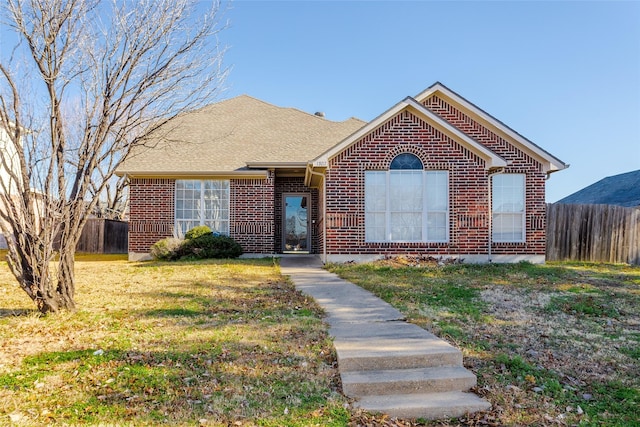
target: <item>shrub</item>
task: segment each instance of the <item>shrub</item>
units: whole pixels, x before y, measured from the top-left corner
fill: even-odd
[[[238,258],[243,252],[242,248],[236,241],[230,237],[213,233],[208,226],[196,226],[185,233],[185,239],[170,238],[162,239],[151,246],[151,255],[158,260],[175,260],[185,258],[197,259],[214,258]]]
[[[151,247],[150,253],[153,258],[159,260],[175,260],[179,258],[179,254],[181,247],[183,243],[183,240],[175,238],[165,238],[153,244]]]
[[[185,257],[198,259],[211,258],[238,258],[243,252],[241,246],[231,237],[209,233],[190,239],[184,241],[179,250],[181,259]]]
[[[204,225],[200,226],[197,226],[192,228],[186,232],[185,236],[185,240],[189,240],[197,238],[204,235],[211,234],[212,230],[208,226]]]

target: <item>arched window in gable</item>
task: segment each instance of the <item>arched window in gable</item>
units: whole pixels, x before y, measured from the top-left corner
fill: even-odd
[[[392,161],[390,165],[390,169],[394,170],[403,169],[409,169],[413,170],[418,169],[423,170],[423,165],[420,159],[415,155],[411,153],[401,153],[395,157]]]
[[[413,153],[401,153],[391,161],[389,171],[365,171],[365,240],[369,242],[446,242],[449,238],[449,187],[448,170],[425,170],[422,161]]]

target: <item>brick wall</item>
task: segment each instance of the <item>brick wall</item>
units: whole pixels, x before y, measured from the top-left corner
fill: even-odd
[[[409,112],[403,111],[380,127],[331,160],[326,178],[327,204],[327,229],[326,244],[328,254],[351,254],[356,255],[395,254],[399,253],[445,255],[463,254],[478,255],[487,254],[489,237],[489,187],[490,179],[483,160],[470,151]],[[450,238],[448,243],[367,243],[364,237],[364,171],[369,170],[387,170],[393,157],[402,152],[412,153],[419,157],[427,169],[447,170],[449,174],[450,208]],[[527,231],[525,243],[493,244],[492,248],[493,254],[545,255],[545,234],[544,173],[539,163],[506,141],[439,99],[429,99],[425,105],[486,146],[512,163],[504,172],[526,173],[526,221]]]
[[[274,172],[270,171],[267,179],[252,179],[234,180],[230,181],[231,198],[230,235],[241,244],[245,253],[258,254],[274,254],[274,235],[275,231],[274,202]]]
[[[243,179],[230,181],[230,235],[241,244],[245,253],[271,254],[274,250],[274,175],[271,171],[266,179]],[[175,202],[175,179],[132,179],[130,185],[130,211],[129,252],[148,253],[152,245],[159,240],[174,236]]]
[[[129,252],[142,253],[148,253],[152,244],[164,238],[173,236],[175,211],[174,207],[175,199],[175,179],[132,179],[129,186],[130,213],[129,236]]]
[[[524,243],[494,243],[491,250],[495,254],[510,254],[515,253],[544,255],[546,251],[546,235],[545,174],[540,163],[524,152],[511,145],[506,139],[488,129],[443,99],[433,95],[422,104],[452,124],[508,161],[510,165],[504,172],[511,173],[521,173],[526,175],[526,238]]]

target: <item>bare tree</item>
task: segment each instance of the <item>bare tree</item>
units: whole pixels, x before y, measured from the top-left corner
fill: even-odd
[[[4,175],[0,189],[0,227],[7,240],[9,265],[20,285],[43,313],[75,308],[74,252],[88,214],[113,182],[114,171],[135,147],[145,143],[145,137],[176,115],[211,102],[219,92],[226,73],[222,66],[223,50],[218,47],[217,35],[222,28],[220,20],[221,8],[218,1],[168,0],[4,0],[2,30],[12,30],[17,37],[15,48],[9,52],[3,41],[3,55],[0,61],[0,126],[5,140],[0,155],[0,167]]]

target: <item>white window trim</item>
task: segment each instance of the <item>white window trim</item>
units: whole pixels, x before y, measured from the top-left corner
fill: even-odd
[[[392,214],[403,211],[393,211],[391,207],[391,194],[389,190],[390,186],[391,175],[395,170],[375,170],[365,171],[365,175],[368,172],[381,172],[385,173],[385,195],[386,199],[385,206],[385,211],[372,211],[372,213],[385,213],[385,230],[386,238],[383,240],[366,240],[366,229],[367,225],[365,220],[365,243],[448,243],[450,240],[450,210],[449,171],[445,170],[417,170],[421,172],[423,193],[422,210],[422,239],[416,240],[392,240],[391,236]],[[442,172],[446,173],[447,179],[447,205],[445,210],[429,210],[427,200],[428,200],[427,193],[429,190],[427,186],[427,172]],[[446,230],[444,239],[429,239],[428,226],[428,218],[429,214],[438,214],[436,213],[445,214],[446,222]],[[396,171],[406,171],[401,168]],[[365,206],[365,215],[366,213],[366,204]]]

